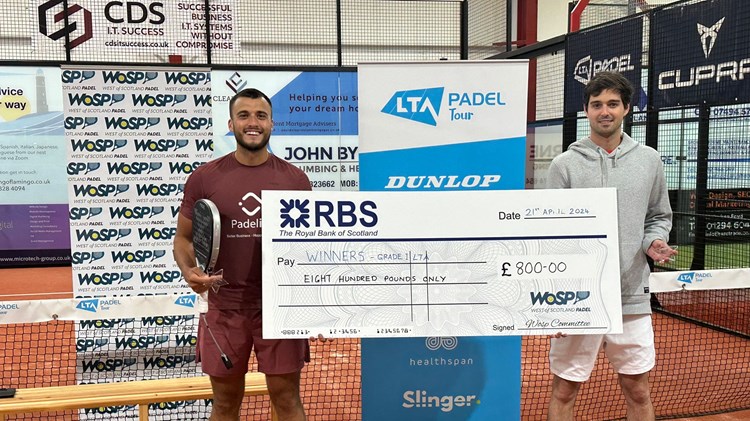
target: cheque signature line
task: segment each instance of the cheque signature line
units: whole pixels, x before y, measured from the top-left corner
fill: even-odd
[[[610,327],[604,326],[597,327],[595,326],[590,326],[586,327],[571,327],[567,328],[563,327],[556,327],[552,328],[548,327],[532,328],[519,328],[516,330],[523,331],[551,331],[574,330],[581,330],[588,329],[586,330],[597,329],[607,329]]]

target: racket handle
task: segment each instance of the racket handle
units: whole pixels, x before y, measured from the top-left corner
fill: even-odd
[[[206,291],[198,295],[197,302],[197,306],[198,312],[202,314],[207,312],[208,310],[208,291]]]

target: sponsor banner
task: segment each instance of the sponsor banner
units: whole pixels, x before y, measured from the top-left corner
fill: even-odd
[[[73,291],[76,296],[110,296],[114,294],[147,294],[189,291],[171,257],[172,242],[176,232],[176,220],[186,177],[199,166],[211,159],[212,125],[210,87],[210,72],[189,70],[169,71],[65,68],[62,73],[65,114],[64,122],[68,152],[67,174],[68,178],[70,232],[73,266]]]
[[[70,38],[70,47],[74,54],[84,57],[94,57],[103,55],[146,54],[164,56],[171,54],[204,54],[208,48],[217,52],[236,53],[240,51],[240,43],[237,39],[236,5],[234,0],[213,0],[210,5],[202,0],[175,0],[147,1],[143,0],[102,2],[94,0],[30,0],[31,21],[37,22],[38,30],[32,38],[34,50],[58,52],[65,47],[66,38]],[[207,28],[211,39],[206,39]]]
[[[58,265],[70,263],[68,256],[70,247],[65,188],[64,166],[65,152],[63,137],[63,117],[60,93],[61,88],[59,68],[41,68],[14,67],[0,69],[0,267],[23,266]]]
[[[520,347],[515,340],[500,340],[486,341],[470,337],[431,337],[393,340],[377,340],[378,346],[362,346],[362,411],[364,420],[469,420],[520,419],[520,374],[509,368],[509,361],[520,361]],[[388,360],[387,370],[372,361]]]
[[[651,273],[649,278],[650,284],[650,291],[655,293],[662,292],[669,292],[683,290],[706,290],[750,288],[750,268],[734,269],[665,272]]]
[[[63,96],[65,111],[64,124],[68,156],[66,168],[68,183],[71,253],[73,264],[73,292],[77,299],[74,305],[57,313],[61,319],[99,318],[104,319],[136,317],[146,298],[163,294],[170,302],[158,308],[161,314],[174,313],[173,306],[194,311],[196,297],[183,281],[171,253],[181,198],[187,176],[212,157],[213,118],[211,112],[211,73],[202,69],[114,69],[69,67],[62,70]],[[108,381],[113,378],[96,369],[88,375],[80,364],[76,373],[78,381],[95,382]],[[137,378],[149,378],[150,374],[138,365],[131,369]],[[175,348],[181,353],[195,355],[189,344]],[[88,339],[89,331],[77,329],[77,339]],[[197,368],[193,358],[187,370],[196,374]],[[141,349],[144,356],[152,356],[156,349]],[[97,416],[79,411],[81,418]],[[137,346],[140,339],[127,338]],[[125,298],[138,299],[137,304]],[[126,353],[137,352],[130,348]]]
[[[651,47],[655,58],[651,71],[656,73],[656,86],[653,104],[656,109],[681,105],[743,103],[750,95],[750,84],[747,77],[750,72],[750,46],[746,41],[750,35],[750,30],[746,24],[750,14],[750,3],[737,0],[727,0],[719,2],[704,2],[678,7],[657,10],[653,13],[651,25],[652,37],[655,41]]]
[[[0,324],[45,322],[53,320],[69,320],[90,321],[82,324],[79,328],[114,328],[119,332],[125,332],[135,327],[128,324],[139,318],[143,318],[143,323],[144,331],[153,331],[154,328],[180,325],[192,319],[197,312],[195,305],[195,294],[187,294],[181,295],[172,294],[168,295],[136,296],[121,296],[110,298],[84,298],[25,301],[0,301]],[[118,323],[108,321],[104,319],[117,319]],[[162,316],[167,313],[171,316]],[[118,321],[123,321],[121,326]]]
[[[497,73],[498,62],[483,61],[479,62],[464,62],[460,65],[443,63],[443,71],[435,72],[434,63],[415,63],[397,67],[390,64],[367,64],[359,66],[360,96],[369,98],[367,102],[361,104],[360,129],[370,137],[367,141],[360,136],[360,158],[362,166],[367,166],[368,172],[360,181],[364,190],[451,189],[498,189],[523,188],[526,132],[525,116],[518,114],[518,110],[526,110],[527,63],[522,61],[502,62],[505,69],[502,74]],[[362,81],[379,77],[389,80],[387,85],[363,84]],[[499,156],[520,158],[497,161]]]
[[[708,146],[708,166],[707,171],[708,183],[711,187],[719,189],[746,189],[750,182],[750,141],[744,133],[730,137],[730,133],[735,130],[738,123],[737,117],[724,119],[718,118],[711,121],[711,128],[726,137],[710,139]],[[660,134],[659,149],[664,167],[669,190],[678,189],[696,185],[697,169],[698,162],[697,157],[698,144],[697,137],[697,124],[688,122],[685,136],[668,132]],[[713,111],[738,109],[732,106],[711,108]]]
[[[215,157],[222,156],[235,150],[236,144],[233,133],[228,131],[227,124],[229,117],[229,101],[235,93],[246,88],[256,88],[268,95],[272,102],[274,126],[268,149],[277,156],[293,164],[307,173],[314,190],[348,190],[355,191],[359,189],[357,80],[355,72],[255,72],[213,71],[212,97],[217,128],[214,135]]]
[[[565,103],[565,112],[569,113],[583,111],[583,104],[584,100],[583,91],[585,86],[593,76],[602,71],[612,71],[621,73],[630,81],[634,88],[634,93],[631,104],[638,104],[642,90],[641,86],[642,48],[644,36],[643,31],[643,21],[641,17],[637,17],[619,22],[602,28],[577,32],[569,35],[565,56],[565,82],[566,86]]]
[[[371,63],[359,65],[360,121],[361,189],[378,191],[401,189],[523,189],[524,179],[528,63],[521,60],[487,62]],[[461,337],[461,346],[446,348],[438,363],[420,365],[411,361],[425,361],[425,338],[362,340],[363,420],[398,419],[423,420],[456,419],[493,419],[501,415],[510,419],[520,419],[520,337],[490,338]],[[456,367],[442,361],[467,361],[471,359],[473,364]],[[450,343],[450,338],[426,338],[434,344]],[[395,349],[403,356],[398,364],[394,364]],[[493,376],[485,375],[491,365]],[[471,367],[481,367],[480,372],[473,372]]]
[[[750,189],[711,189],[707,190],[706,211],[706,221],[705,234],[707,238],[723,242],[747,242],[750,238]],[[679,233],[677,239],[678,244],[693,244],[695,240],[695,207],[696,195],[694,190],[680,190],[675,192],[677,201],[673,207],[681,213],[679,218],[675,218]]]

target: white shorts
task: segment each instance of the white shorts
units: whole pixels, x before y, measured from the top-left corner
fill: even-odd
[[[550,368],[553,374],[570,381],[583,382],[588,380],[596,363],[600,347],[604,347],[605,352],[610,363],[618,374],[633,375],[643,374],[651,370],[655,364],[654,336],[650,314],[623,316],[623,334],[575,335],[551,339],[550,358]]]

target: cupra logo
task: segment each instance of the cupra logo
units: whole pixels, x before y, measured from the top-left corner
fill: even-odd
[[[725,17],[723,17],[713,25],[709,27],[707,27],[697,22],[697,29],[700,36],[703,50],[705,58],[708,58],[715,44],[716,39]]]

